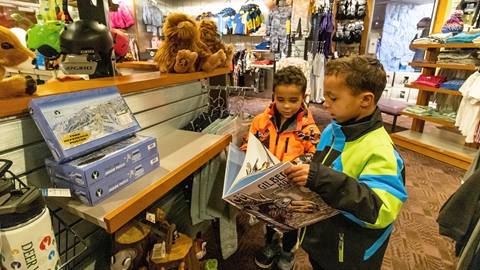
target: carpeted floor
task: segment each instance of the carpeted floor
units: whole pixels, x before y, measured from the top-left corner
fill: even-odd
[[[453,253],[454,245],[452,241],[439,235],[436,220],[439,209],[447,199],[458,187],[464,171],[452,166],[400,147],[399,151],[406,163],[406,182],[409,198],[403,208],[399,218],[396,222],[394,228],[384,260],[382,270],[432,270],[455,269],[456,259]],[[227,260],[220,260],[219,270],[232,270],[241,269],[246,270],[257,269],[253,261],[254,252],[263,244],[263,228],[261,224],[249,225],[246,217],[242,215],[238,220],[239,250]],[[252,114],[259,114],[270,101],[266,99],[248,98],[244,110]],[[321,105],[311,105],[311,109],[320,128],[324,127],[329,121],[328,113],[323,110]],[[209,239],[218,243],[209,245],[209,257],[221,258],[220,252],[215,247],[219,246],[218,239]],[[411,122],[407,117],[400,117],[398,121],[400,128],[408,128]],[[385,116],[384,119],[387,123],[391,122],[391,116]],[[436,128],[434,125],[426,128]]]

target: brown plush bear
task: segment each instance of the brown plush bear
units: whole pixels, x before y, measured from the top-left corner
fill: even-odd
[[[209,19],[204,19],[199,23],[200,37],[201,41],[204,43],[213,51],[223,50],[226,54],[226,61],[221,65],[224,67],[229,67],[232,62],[233,57],[234,53],[234,46],[231,44],[225,44],[220,38],[220,36],[217,31],[217,26],[213,20]]]
[[[177,73],[186,73],[195,72],[195,64],[196,62],[198,57],[198,53],[189,51],[190,50],[179,50],[176,55],[176,59],[174,67],[174,71]]]
[[[0,98],[20,96],[28,94],[29,95],[33,94],[36,90],[36,85],[34,80],[29,76],[25,77],[18,75],[3,79],[6,71],[5,67],[13,67],[18,65],[23,62],[27,61],[29,57],[33,58],[35,57],[34,53],[22,45],[19,39],[7,28],[0,26]]]
[[[184,72],[189,72],[193,70],[209,72],[223,64],[226,60],[226,56],[224,50],[216,50],[212,52],[200,39],[200,33],[196,22],[188,15],[181,13],[172,13],[167,17],[163,27],[163,32],[164,40],[157,52],[154,59],[158,66],[161,72],[175,72],[179,73]],[[180,55],[177,54],[182,51]],[[195,60],[195,53],[197,56]]]

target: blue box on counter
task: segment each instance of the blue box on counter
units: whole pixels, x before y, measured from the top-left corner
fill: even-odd
[[[73,195],[83,203],[90,206],[93,206],[112,195],[141,177],[159,167],[159,158],[158,154],[154,154],[143,159],[135,164],[125,167],[106,177],[101,181],[87,187],[79,186],[71,182],[51,176],[51,179],[58,188],[65,188],[70,189]]]
[[[106,87],[71,93],[32,99],[29,105],[30,113],[48,146],[55,160],[60,163],[71,160],[130,136],[141,128],[123,98],[115,87]]]
[[[126,167],[130,167],[147,157],[158,153],[156,138],[144,136],[136,135],[129,138],[125,139],[76,159],[65,163],[59,163],[52,159],[46,159],[45,163],[48,173],[55,178],[66,180],[80,186],[88,187],[102,181],[109,176]]]

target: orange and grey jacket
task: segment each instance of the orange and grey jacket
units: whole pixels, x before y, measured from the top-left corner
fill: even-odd
[[[279,115],[275,108],[275,104],[273,102],[265,111],[254,118],[250,127],[250,133],[254,134],[269,150],[275,156],[282,161],[292,161],[307,155],[313,155],[316,150],[316,145],[319,141],[320,133],[318,128],[315,123],[311,113],[308,109],[302,107],[297,114],[289,119],[280,127]],[[240,148],[244,151],[246,150],[247,142]]]
[[[404,164],[383,125],[380,112],[377,108],[374,114],[354,123],[341,125],[334,122],[325,128],[312,161],[306,186],[321,196],[327,204],[341,211],[338,215],[307,227],[305,237],[302,246],[309,254],[310,258],[326,269],[362,269],[371,270],[380,269],[383,257],[393,225],[407,197],[404,181]]]

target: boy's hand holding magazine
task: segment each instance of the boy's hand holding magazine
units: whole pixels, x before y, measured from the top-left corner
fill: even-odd
[[[247,153],[242,152],[239,148],[232,144],[229,147],[224,185],[223,199],[238,208],[251,214],[283,231],[297,229],[330,217],[339,212],[327,205],[319,195],[305,187],[308,171],[308,165],[294,165],[289,162],[281,163],[253,134],[249,134]],[[291,181],[287,178],[287,174],[292,177]]]

